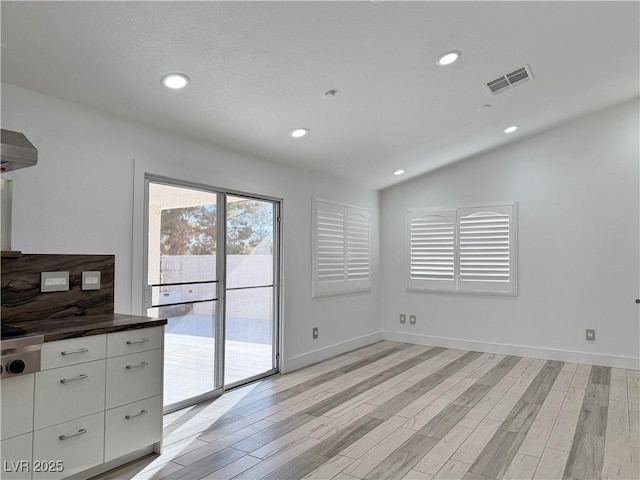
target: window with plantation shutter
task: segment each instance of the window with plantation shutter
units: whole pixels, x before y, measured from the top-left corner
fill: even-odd
[[[345,221],[343,208],[339,206],[328,204],[316,205],[316,232],[315,236],[316,242],[316,251],[317,283],[329,291],[335,286],[340,289],[345,280],[345,274],[346,270],[344,261],[345,253]]]
[[[515,253],[514,206],[510,205],[501,206],[464,208],[458,209],[459,240],[459,290],[475,292],[515,293]]]
[[[416,210],[408,212],[409,262],[409,273],[408,286],[409,290],[429,290],[458,292],[517,295],[516,252],[516,203],[511,204],[432,210]]]
[[[453,290],[455,286],[455,273],[454,269],[455,255],[455,232],[456,210],[451,208],[446,210],[416,211],[408,213],[409,235],[410,239],[409,252],[409,288],[436,290]]]
[[[312,202],[313,210],[313,297],[369,291],[371,287],[370,270],[370,210],[313,198]]]

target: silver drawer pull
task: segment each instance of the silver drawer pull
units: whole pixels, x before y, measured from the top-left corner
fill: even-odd
[[[62,351],[60,354],[64,356],[74,354],[81,353],[85,353],[89,351],[88,348],[81,348],[77,350],[67,351]]]
[[[81,429],[77,431],[79,432],[69,435],[60,435],[58,438],[63,441],[70,438],[85,434],[88,431],[85,429]]]
[[[148,414],[148,411],[144,410],[143,410],[138,413],[138,414],[131,415],[127,415],[126,414],[125,419],[128,420],[141,416]]]
[[[61,379],[60,382],[61,384],[65,384],[71,382],[80,380],[88,378],[88,375],[86,374],[82,374],[78,376],[73,378],[67,379]]]
[[[130,340],[125,343],[128,345],[132,345],[136,344],[145,343],[149,341],[149,339],[147,338],[143,338],[140,340],[134,341]]]
[[[128,369],[131,369],[136,368],[143,367],[148,365],[148,362],[141,362],[140,364],[136,365],[128,365],[124,368]]]

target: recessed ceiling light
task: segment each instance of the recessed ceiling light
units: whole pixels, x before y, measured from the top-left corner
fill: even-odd
[[[504,133],[508,133],[507,134],[515,132],[518,128],[518,126],[510,126],[504,130]]]
[[[161,82],[164,87],[171,89],[181,89],[187,86],[190,81],[189,77],[183,74],[179,73],[172,73],[166,75],[162,77]]]
[[[404,174],[406,170],[400,169],[397,170],[392,173],[397,176],[400,175]]]
[[[444,66],[449,65],[453,63],[459,59],[461,55],[461,52],[457,50],[454,50],[447,52],[440,57],[436,64],[440,66]]]
[[[481,106],[476,110],[480,112],[488,110],[493,107],[492,106],[491,104],[486,104]]]
[[[299,129],[295,129],[290,132],[290,136],[294,138],[300,138],[305,136],[310,131],[306,128],[297,128]]]

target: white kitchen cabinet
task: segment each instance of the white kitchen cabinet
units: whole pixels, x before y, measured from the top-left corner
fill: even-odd
[[[44,343],[42,357],[42,370],[34,374],[3,380],[3,439],[5,434],[5,419],[11,418],[11,413],[5,416],[5,384],[11,386],[9,382],[22,379],[24,392],[20,401],[12,396],[11,401],[28,405],[26,397],[31,398],[29,422],[18,428],[9,422],[8,432],[14,434],[33,431],[33,462],[55,462],[44,466],[51,466],[53,470],[33,472],[33,480],[56,480],[77,474],[91,476],[132,459],[130,454],[157,448],[162,440],[162,422],[163,404],[162,397],[164,328],[161,326]],[[56,471],[56,462],[62,462],[64,470]],[[25,389],[28,385],[27,377],[31,377],[31,390]],[[13,408],[8,402],[6,408]]]
[[[34,429],[39,429],[80,417],[103,411],[105,404],[105,360],[96,361],[47,370],[36,373],[35,392]]]
[[[32,466],[32,440],[33,434],[31,432],[0,441],[0,455],[2,463],[2,469],[0,476],[3,480],[31,480],[32,476],[31,470]],[[3,415],[3,424],[5,418]]]
[[[109,461],[120,457],[128,453],[158,442],[162,435],[162,413],[163,407],[162,396],[160,395],[112,409],[106,412],[105,421],[105,461]]]
[[[33,430],[34,381],[34,373],[14,377],[2,379],[1,388],[1,436],[2,440],[29,432]]]
[[[82,337],[51,342],[47,342],[43,344],[41,355],[41,370],[46,370],[81,363],[104,359],[106,354],[106,335],[96,335],[94,336]]]
[[[150,351],[110,358],[107,361],[106,388],[106,405],[107,409],[153,396],[162,394],[162,365],[163,359],[162,350],[156,349]]]
[[[52,480],[64,478],[102,463],[104,459],[104,411],[95,414],[39,430],[34,432],[33,450],[33,461],[38,463],[51,465],[47,472],[33,472],[33,480],[40,479]],[[56,462],[62,465],[63,469],[56,468]]]
[[[150,327],[152,328],[139,329],[113,333],[107,335],[107,357],[113,357],[157,349],[162,348],[164,331],[163,327]]]

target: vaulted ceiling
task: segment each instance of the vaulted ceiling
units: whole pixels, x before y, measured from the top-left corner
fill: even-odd
[[[2,81],[7,83],[85,105],[262,158],[326,172],[350,179],[373,188],[382,188],[555,125],[571,118],[639,95],[640,26],[638,2],[305,2],[26,2],[2,1]],[[534,78],[493,96],[484,84],[523,65],[529,65]],[[184,72],[192,82],[178,92],[161,87],[160,77],[171,72]],[[449,66],[435,65],[440,55],[452,49],[462,52],[461,59]],[[292,139],[288,132],[298,127],[309,128],[308,136]],[[505,127],[519,125],[517,132],[504,134]],[[396,169],[406,169],[405,175],[393,176]],[[333,88],[338,92],[328,98],[323,94]]]

